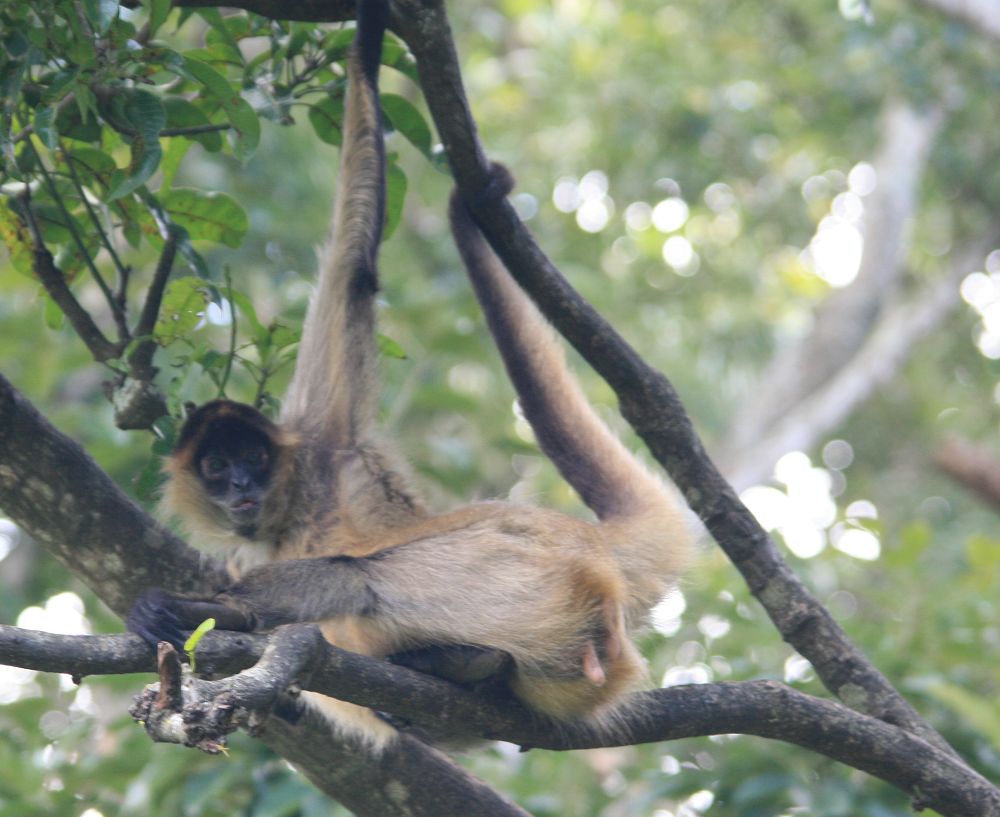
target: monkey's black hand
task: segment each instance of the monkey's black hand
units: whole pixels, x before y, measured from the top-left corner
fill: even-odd
[[[183,645],[193,630],[207,618],[215,618],[217,629],[232,630],[245,632],[253,630],[253,624],[249,616],[234,608],[212,600],[183,597],[158,589],[151,589],[142,594],[134,603],[126,618],[126,629],[137,634],[153,647],[160,641],[168,642],[178,649],[183,649]]]

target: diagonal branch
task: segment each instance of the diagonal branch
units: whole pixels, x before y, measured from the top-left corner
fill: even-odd
[[[224,4],[229,7],[244,9],[272,19],[311,22],[341,22],[355,19],[356,11],[356,0],[236,0]],[[188,8],[215,8],[221,5],[217,0],[173,0],[173,6]]]
[[[708,457],[674,388],[662,374],[650,367],[570,285],[541,250],[508,201],[492,201],[482,194],[490,182],[490,168],[479,140],[462,84],[456,55],[442,0],[395,0],[396,26],[415,55],[427,103],[442,139],[457,184],[492,247],[551,323],[616,391],[622,413],[677,484],[691,506],[739,570],[787,642],[809,659],[827,688],[856,709],[905,728],[946,751],[952,750],[858,649],[784,561],[773,542],[742,503]]]
[[[129,362],[133,375],[140,379],[151,380],[155,372],[152,368],[152,359],[156,349],[156,343],[151,337],[159,315],[163,296],[172,270],[178,247],[181,232],[173,225],[161,221],[158,225],[165,241],[134,332],[139,344],[129,357]]]
[[[33,270],[43,287],[65,316],[97,362],[103,362],[118,357],[120,353],[119,347],[107,339],[90,315],[82,306],[73,294],[66,282],[65,274],[56,266],[53,256],[44,243],[29,203],[25,200],[23,210],[32,239],[34,252]]]

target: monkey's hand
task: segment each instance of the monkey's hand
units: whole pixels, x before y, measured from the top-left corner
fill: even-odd
[[[217,629],[247,632],[254,630],[253,616],[214,600],[194,598],[175,595],[159,589],[152,589],[143,593],[134,603],[126,618],[126,629],[137,634],[153,647],[160,641],[168,642],[180,650],[192,631],[208,618],[215,618]]]

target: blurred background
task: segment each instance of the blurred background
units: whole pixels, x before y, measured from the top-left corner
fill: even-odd
[[[979,771],[1000,781],[1000,609],[1000,532],[990,477],[1000,469],[1000,22],[989,0],[956,18],[943,0],[880,0],[871,7],[848,0],[772,4],[722,0],[708,4],[597,0],[507,0],[450,6],[469,95],[485,145],[519,179],[514,202],[556,264],[642,354],[674,382],[709,449],[796,569],[864,651]],[[384,423],[411,459],[434,508],[495,496],[585,512],[533,445],[446,232],[447,176],[396,134],[388,142],[409,182],[401,223],[383,249]],[[209,758],[174,746],[152,745],[124,712],[145,677],[69,680],[0,666],[0,813],[18,817],[215,816],[312,817],[341,813],[253,741],[238,736],[228,757]],[[539,817],[778,817],[782,815],[885,817],[910,813],[906,799],[885,784],[795,748],[739,735],[561,755],[497,745],[462,760]],[[237,250],[205,242],[198,250],[251,298],[260,320],[299,325],[328,217],[337,153],[310,129],[266,122],[258,151],[247,164],[193,147],[174,182],[222,191],[238,200],[249,214],[249,236]],[[708,540],[682,587],[663,602],[643,640],[653,685],[772,677],[820,693],[809,664],[784,645],[719,550]],[[149,433],[117,431],[100,385],[108,376],[67,328],[49,328],[37,284],[0,258],[0,370],[128,489],[151,460]],[[0,514],[0,622],[63,632],[117,632],[121,621]],[[205,399],[213,388],[166,353],[156,358],[163,378],[184,399]],[[640,447],[618,416],[610,389],[577,365],[592,401],[635,450]],[[232,315],[223,308],[204,322],[204,342],[225,348]],[[387,69],[383,86],[423,108],[419,87]],[[236,371],[229,395],[250,400],[255,385]],[[149,250],[132,260],[144,276],[156,257]],[[191,19],[178,35],[195,41],[202,29]],[[288,366],[271,380],[278,395]],[[97,305],[84,283],[78,297]]]

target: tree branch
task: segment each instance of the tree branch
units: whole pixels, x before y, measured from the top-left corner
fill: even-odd
[[[945,751],[953,751],[852,643],[837,623],[785,563],[777,548],[711,462],[670,382],[650,366],[569,284],[541,250],[508,201],[492,201],[482,194],[490,180],[490,168],[479,140],[462,84],[452,37],[441,0],[395,0],[396,26],[416,57],[424,94],[446,151],[457,184],[489,242],[520,285],[526,290],[550,322],[616,391],[622,413],[671,476],[692,507],[744,577],[786,641],[808,658],[829,690],[856,709],[905,728]]]
[[[118,615],[125,615],[138,593],[153,585],[177,592],[209,592],[224,580],[223,572],[205,565],[202,557],[154,521],[124,494],[77,443],[59,432],[0,374],[0,505],[13,521],[32,536],[95,591]]]
[[[944,442],[934,453],[934,461],[939,468],[965,487],[977,495],[995,511],[1000,512],[1000,463],[995,456],[976,444],[962,439],[953,438]]]
[[[834,702],[817,699],[776,682],[757,681],[672,687],[634,695],[609,735],[582,722],[554,725],[535,718],[513,699],[484,697],[454,684],[330,646],[312,624],[278,628],[271,637],[209,632],[198,647],[198,667],[213,674],[242,665],[252,667],[231,678],[215,681],[187,680],[183,689],[171,690],[167,698],[185,698],[183,709],[152,712],[154,701],[164,699],[160,684],[148,687],[138,713],[156,738],[215,750],[224,735],[239,725],[262,725],[264,739],[281,740],[287,727],[277,717],[264,721],[275,701],[292,684],[383,711],[460,736],[488,737],[533,747],[561,750],[653,742],[719,734],[747,734],[793,743],[879,777],[909,793],[918,808],[930,807],[942,814],[969,817],[1000,813],[1000,791],[956,759],[909,733]],[[89,674],[149,670],[153,663],[151,650],[136,636],[64,636],[0,627],[0,662],[33,669]],[[221,732],[205,731],[219,718]]]
[[[34,255],[33,270],[45,290],[69,321],[73,328],[89,350],[95,361],[102,362],[119,357],[120,347],[108,340],[86,310],[81,305],[67,285],[64,273],[57,267],[51,253],[44,245],[29,214],[29,222],[34,244]]]
[[[341,22],[355,19],[356,9],[356,0],[227,0],[225,6],[253,12],[272,19],[311,22]],[[173,5],[177,7],[195,8],[216,7],[223,5],[216,0],[173,0]]]

